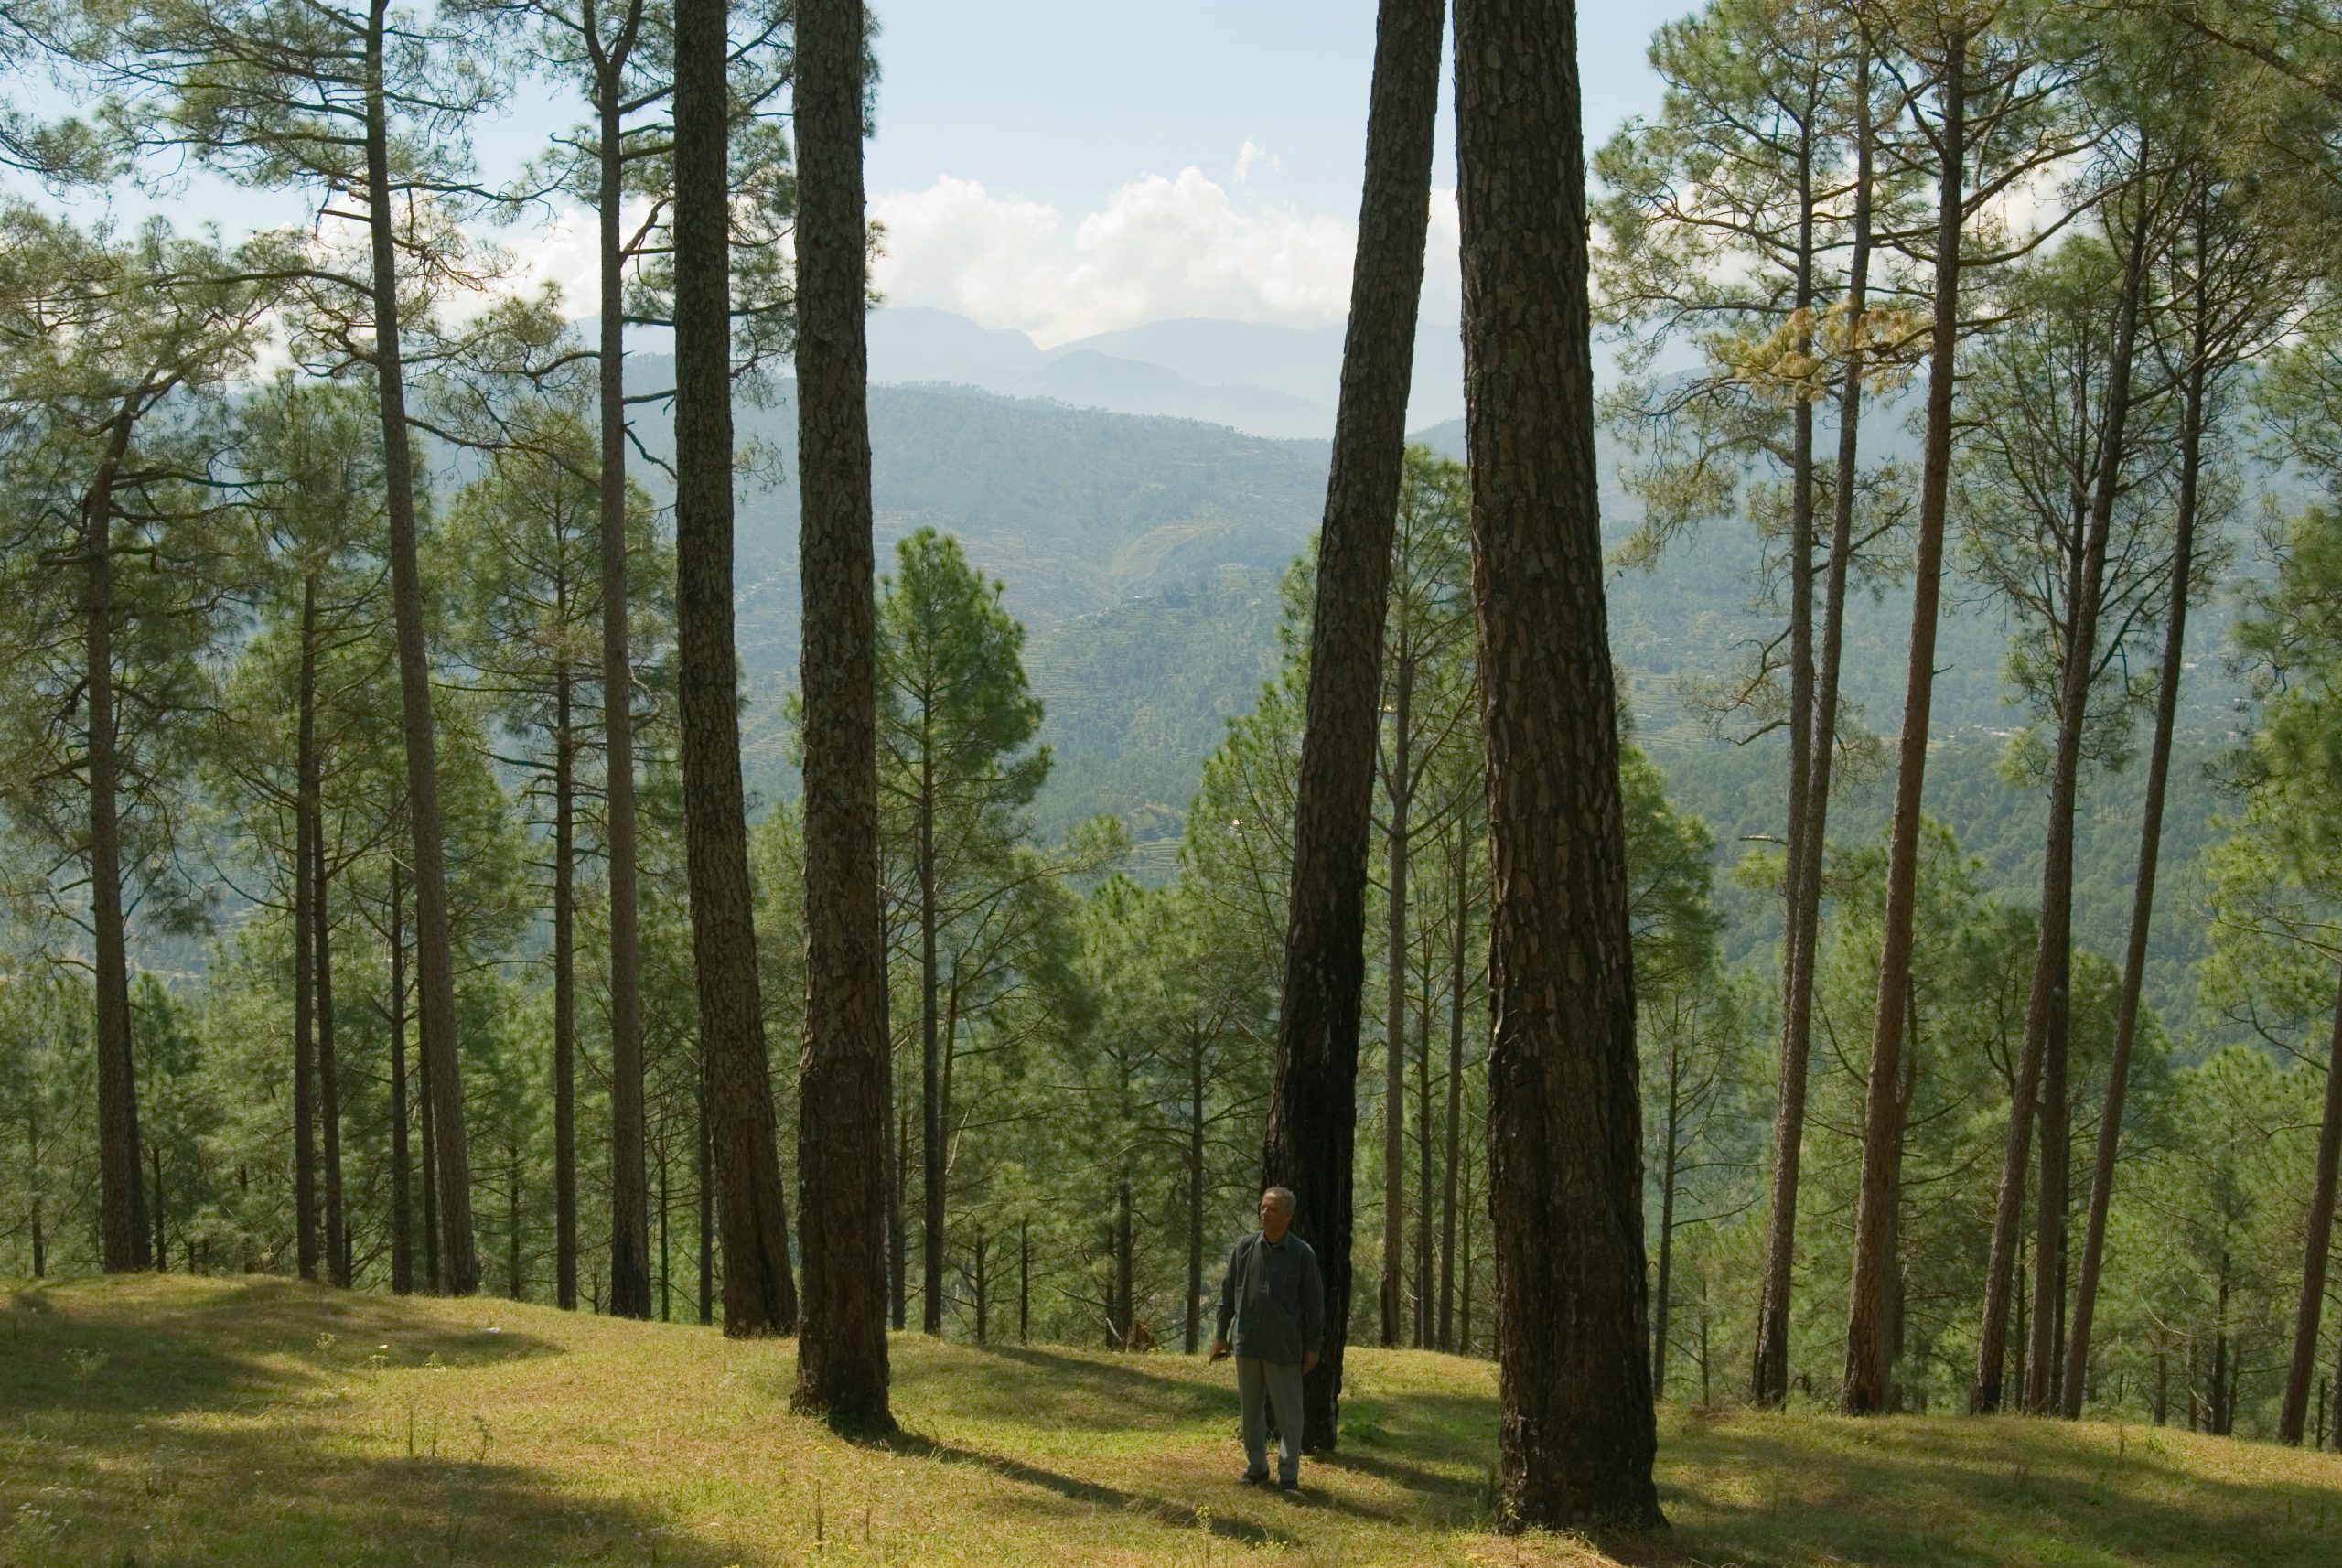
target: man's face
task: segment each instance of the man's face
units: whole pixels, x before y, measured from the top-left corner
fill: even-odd
[[[1273,1191],[1262,1192],[1259,1205],[1259,1221],[1261,1230],[1273,1235],[1279,1234],[1287,1227],[1291,1215],[1290,1208],[1279,1194]]]

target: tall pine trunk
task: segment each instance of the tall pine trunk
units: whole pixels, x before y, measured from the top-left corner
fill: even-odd
[[[1469,805],[1459,808],[1456,840],[1454,915],[1450,934],[1450,995],[1442,1197],[1437,1345],[1444,1352],[1456,1349],[1454,1320],[1464,1065],[1467,931],[1470,908],[1469,875],[1472,858]]]
[[[823,1413],[834,1425],[888,1431],[886,1158],[891,1058],[886,1011],[886,957],[881,912],[876,770],[876,640],[865,309],[866,246],[862,149],[864,7],[860,0],[800,0],[794,93],[799,159],[797,250],[805,853],[808,1006],[801,1078],[799,1151],[806,1292],[793,1409]]]
[[[407,810],[414,855],[417,968],[423,1054],[427,1062],[435,1148],[440,1288],[454,1295],[471,1295],[478,1287],[456,1009],[452,930],[445,870],[429,653],[418,553],[418,522],[400,338],[400,301],[383,60],[390,26],[388,0],[373,0],[366,37],[366,176],[375,338],[373,359],[381,424],[395,643],[401,696]]]
[[[1918,854],[1947,516],[1965,201],[1967,36],[1957,29],[1946,36],[1939,127],[1934,305],[1912,617],[1870,1066],[1866,1090],[1842,1408],[1847,1414],[1876,1413],[1888,1406],[1893,1373],[1890,1293],[1903,1129],[1898,1083],[1912,959]]]
[[[2061,660],[2057,743],[2052,765],[2048,830],[2045,840],[2042,905],[2019,1076],[2021,1092],[2035,1079],[2025,1064],[2037,1064],[2042,1122],[2035,1241],[2034,1321],[2022,1400],[2025,1411],[2047,1414],[2057,1407],[2070,1172],[2068,1076],[2075,816],[2090,694],[2096,672],[2100,601],[2125,448],[2132,371],[2154,202],[2143,188],[2136,198],[2108,362],[2103,420],[2086,518],[2074,518],[2078,554],[2071,569]],[[2016,1216],[2005,1196],[1996,1208],[1993,1252],[1988,1262],[1986,1320],[1980,1339],[1977,1391],[1997,1382],[1998,1366],[1983,1359],[1999,1331],[1991,1318],[1992,1292],[2010,1257],[2001,1226]],[[2022,1102],[2013,1105],[2004,1159],[2020,1165],[2025,1156],[2026,1119]],[[2022,1186],[2004,1164],[2004,1194]]]
[[[1751,1381],[1751,1402],[1764,1406],[1780,1403],[1787,1392],[1789,1326],[1810,1049],[1810,942],[1804,904],[1808,889],[1802,872],[1809,850],[1815,718],[1812,557],[1815,542],[1814,410],[1811,401],[1799,399],[1792,414],[1789,736],[1789,766],[1784,876],[1783,1029],[1778,1086],[1765,1269],[1760,1290],[1757,1339]],[[1799,316],[1798,351],[1810,356],[1812,344],[1810,311],[1814,287],[1813,117],[1810,106],[1800,131],[1796,169],[1799,203],[1793,297]]]
[[[332,983],[331,921],[328,873],[321,792],[313,790],[310,839],[313,944],[316,981],[316,1064],[322,1168],[323,1232],[327,1277],[334,1284],[347,1289],[351,1282],[340,1136],[340,1099]]]
[[[1434,1213],[1433,1149],[1434,1130],[1431,1068],[1432,1047],[1429,986],[1432,950],[1427,939],[1425,957],[1425,993],[1418,1018],[1418,1045],[1415,1058],[1416,1094],[1417,1200],[1415,1213],[1415,1264],[1413,1297],[1413,1317],[1412,1344],[1417,1348],[1428,1348],[1434,1343],[1432,1226]]]
[[[1656,1441],[1649,1354],[1633,975],[1615,685],[1603,597],[1585,183],[1574,5],[1552,0],[1458,0],[1455,53],[1474,586],[1495,891],[1491,908],[1490,1188],[1498,1276],[1501,1523],[1509,1530],[1661,1522],[1651,1471]]]
[[[606,761],[606,840],[609,933],[607,1005],[611,1037],[610,1313],[646,1319],[650,1313],[643,1043],[629,611],[631,602],[627,533],[627,426],[624,365],[623,65],[638,33],[641,12],[638,3],[598,65],[596,91],[599,124],[600,312],[598,371],[600,471],[598,498],[602,686]]]
[[[921,1166],[922,1183],[922,1329],[939,1337],[942,1333],[943,1271],[945,1245],[945,1116],[939,1015],[938,923],[930,693],[922,715],[920,795],[918,809],[918,865],[920,947],[922,1112]]]
[[[1204,1301],[1204,1227],[1206,1162],[1206,1065],[1202,1032],[1195,1031],[1190,1039],[1188,1098],[1189,1134],[1186,1154],[1187,1190],[1187,1243],[1186,1303],[1183,1349],[1191,1356],[1198,1349],[1200,1323]]]
[[[317,1280],[321,1251],[317,1141],[314,942],[316,930],[313,838],[318,824],[311,802],[317,777],[316,737],[316,656],[317,581],[313,575],[305,580],[299,651],[294,807],[295,841],[293,857],[294,1069],[293,1092],[296,1269],[301,1279]]]
[[[2321,1314],[2336,1213],[2337,1165],[2342,1165],[2342,987],[2337,989],[2326,1075],[2326,1086],[2305,1236],[2303,1278],[2298,1298],[2293,1346],[2277,1431],[2279,1442],[2298,1445],[2303,1437],[2310,1384],[2315,1369]]]
[[[733,434],[731,397],[726,6],[719,0],[682,0],[675,16],[674,239],[677,671],[692,927],[702,1047],[709,1064],[727,1336],[751,1337],[789,1333],[797,1318],[756,954],[740,759],[733,596]]]
[[[116,478],[129,446],[134,415],[125,405],[107,425],[103,453],[84,504],[86,703],[91,918],[94,948],[101,1262],[107,1273],[145,1269],[151,1261],[145,1192],[138,1170],[140,1149],[128,983],[125,918],[122,897],[117,736],[112,650],[113,617],[112,527]]]
[[[1390,817],[1386,840],[1387,928],[1385,1047],[1383,1098],[1383,1205],[1380,1343],[1387,1348],[1400,1344],[1403,1328],[1404,1275],[1406,1041],[1408,1007],[1409,821],[1413,789],[1410,752],[1414,661],[1403,622],[1393,659],[1393,747],[1386,779]]]
[[[574,677],[565,662],[556,671],[554,720],[553,1008],[553,1070],[555,1196],[555,1299],[560,1309],[574,1310],[576,1305],[578,1187],[576,1163],[575,1083],[575,803],[576,740],[573,722]],[[565,604],[556,610],[565,622]]]
[[[390,1153],[392,1288],[394,1294],[408,1294],[414,1290],[414,1226],[411,1196],[413,1175],[410,1160],[410,1108],[408,1093],[406,984],[406,956],[403,910],[403,899],[400,865],[394,852],[390,859],[388,905],[391,1149]]]
[[[2184,385],[2179,484],[2165,643],[2158,677],[2154,728],[2143,806],[2133,897],[2115,1034],[2100,1120],[2082,1255],[2079,1265],[2059,1409],[2068,1420],[2079,1417],[2090,1355],[2098,1286],[2133,1054],[2139,1020],[2159,859],[2161,832],[2179,689],[2184,674],[2186,628],[2195,553],[2206,390],[2208,318],[2199,277],[2188,369]]]
[[[1405,421],[1428,222],[1445,0],[1380,0],[1368,118],[1365,176],[1313,616],[1309,675],[1294,819],[1294,855],[1273,1091],[1263,1147],[1263,1184],[1288,1187],[1298,1200],[1293,1229],[1316,1251],[1325,1282],[1325,1332],[1320,1364],[1305,1379],[1303,1445],[1316,1453],[1334,1450],[1350,1297],[1357,1068],[1364,964],[1364,913],[1380,692],[1380,649],[1404,452]]]

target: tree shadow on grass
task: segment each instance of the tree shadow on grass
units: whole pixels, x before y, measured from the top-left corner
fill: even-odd
[[[2151,1432],[2129,1434],[2116,1451],[2078,1438],[2070,1426],[2011,1419],[1922,1427],[1882,1425],[1865,1430],[1862,1443],[1818,1449],[1812,1430],[1775,1431],[1763,1419],[1747,1419],[1684,1440],[1693,1471],[1686,1487],[1663,1487],[1684,1549],[1752,1563],[1827,1561],[1945,1568],[1997,1568],[2013,1562],[2066,1563],[2079,1552],[2165,1568],[2332,1567],[2336,1530],[2342,1529],[2342,1488],[2291,1480],[2234,1481],[2178,1464]]]
[[[1187,1369],[1171,1362],[1159,1370],[1147,1369],[1143,1358],[1128,1360],[1098,1359],[1029,1347],[972,1347],[983,1360],[928,1363],[907,1359],[895,1372],[896,1390],[915,1394],[926,1380],[949,1383],[951,1404],[961,1413],[1054,1427],[1119,1430],[1147,1423],[1166,1427],[1236,1417],[1237,1401],[1234,1387],[1180,1374]],[[998,1376],[975,1375],[987,1361]]]
[[[1133,1492],[1047,1469],[1008,1456],[983,1453],[906,1430],[882,1439],[863,1439],[864,1444],[895,1454],[983,1469],[1016,1483],[1042,1489],[1071,1501],[1140,1514],[1180,1529],[1207,1530],[1214,1537],[1252,1546],[1296,1544],[1293,1535],[1254,1520],[1209,1513],[1180,1501]]]
[[[537,1568],[607,1559],[714,1568],[735,1556],[689,1540],[657,1510],[565,1489],[550,1476],[500,1457],[500,1430],[510,1416],[487,1395],[424,1369],[478,1368],[557,1351],[525,1333],[418,1325],[397,1303],[276,1280],[254,1280],[192,1295],[182,1285],[151,1298],[138,1283],[12,1292],[0,1318],[0,1561],[122,1563],[193,1560],[252,1564],[446,1561],[509,1568]],[[370,1394],[362,1417],[347,1402]]]

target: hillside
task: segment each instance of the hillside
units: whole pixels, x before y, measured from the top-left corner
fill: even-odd
[[[782,1564],[1206,1564],[1272,1552],[1282,1561],[1331,1564],[1769,1564],[1780,1568],[2047,1568],[2050,1565],[2296,1568],[2328,1563],[2342,1509],[2342,1458],[2152,1428],[1913,1417],[1868,1423],[1666,1408],[1659,1480],[1673,1529],[1656,1538],[1494,1538],[1486,1501],[1496,1418],[1491,1366],[1431,1353],[1353,1350],[1343,1454],[1305,1469],[1305,1492],[1290,1498],[1237,1487],[1233,1390],[1227,1371],[1182,1356],[893,1341],[899,1440],[857,1447],[787,1412],[793,1361],[789,1343],[731,1344],[706,1328],[620,1323],[482,1298],[461,1303],[340,1294],[281,1280],[147,1277],[0,1292],[8,1376],[0,1380],[0,1565],[471,1563],[521,1568],[587,1563],[754,1568]]]

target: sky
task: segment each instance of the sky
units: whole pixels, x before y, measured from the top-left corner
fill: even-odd
[[[886,227],[875,280],[888,304],[951,309],[988,327],[1023,329],[1045,346],[1152,321],[1193,315],[1315,327],[1342,318],[1354,243],[1375,16],[1372,0],[871,0],[880,28],[877,131],[868,148],[865,178],[872,214]],[[1686,5],[1581,0],[1580,62],[1589,147],[1628,116],[1656,109],[1660,89],[1644,53],[1652,27]],[[512,256],[512,286],[558,283],[573,315],[592,310],[596,254],[587,214],[575,209],[538,214],[493,236]],[[125,193],[72,204],[86,216],[102,204],[124,219],[159,209],[185,226],[215,221],[230,234],[308,217],[291,195],[240,190],[199,174],[159,199]],[[1445,325],[1460,317],[1450,74],[1445,67],[1423,317]],[[477,131],[482,171],[507,175],[579,111],[524,86],[509,110]]]

